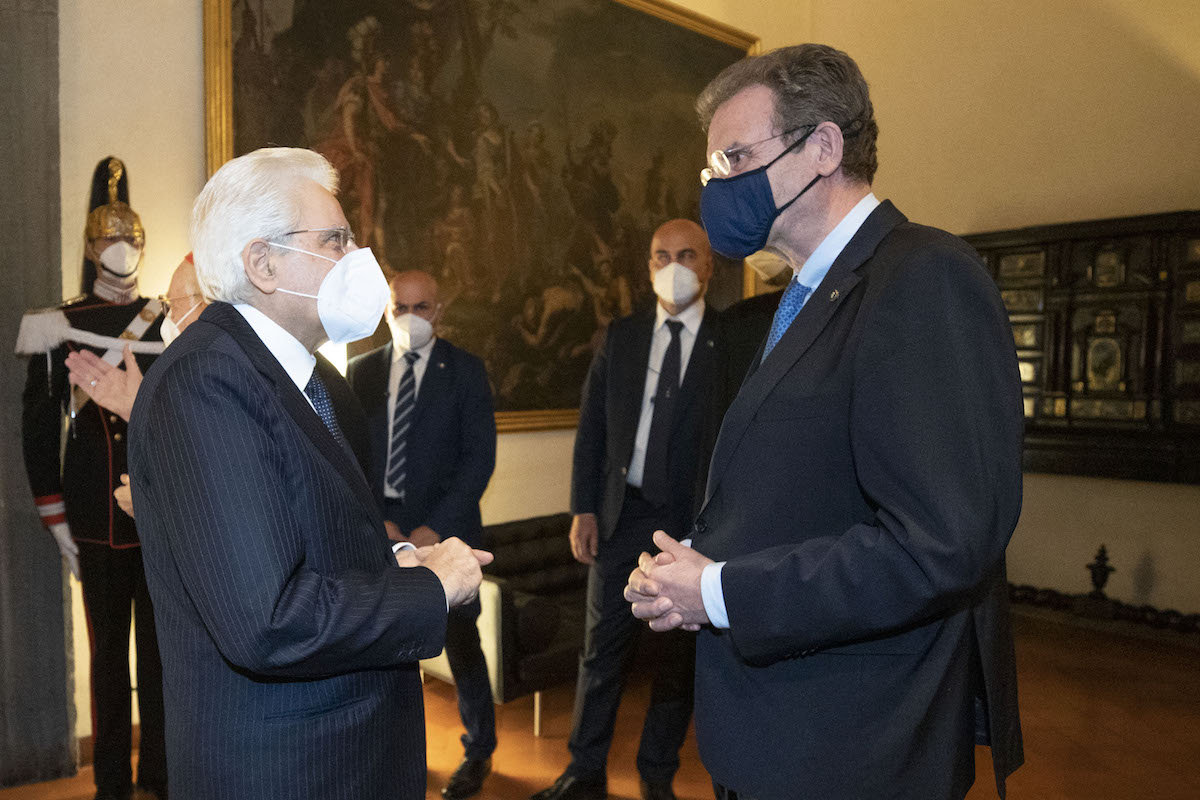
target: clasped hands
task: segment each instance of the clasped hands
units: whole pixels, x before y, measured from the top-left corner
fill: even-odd
[[[701,587],[701,576],[705,566],[714,562],[659,530],[654,533],[653,542],[663,551],[653,557],[645,551],[639,556],[638,566],[630,575],[623,597],[632,604],[632,613],[637,618],[647,620],[651,629],[660,632],[680,628],[694,632],[709,621],[703,602]]]

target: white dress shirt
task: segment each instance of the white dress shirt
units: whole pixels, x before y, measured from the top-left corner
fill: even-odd
[[[304,391],[313,373],[316,363],[315,356],[289,332],[258,309],[248,304],[234,304],[234,308],[242,315],[269,351],[277,360],[305,397],[311,407],[312,402]]]
[[[657,388],[663,361],[671,339],[671,333],[665,322],[676,319],[684,324],[680,332],[680,386],[682,384],[703,318],[705,306],[705,299],[701,298],[676,316],[670,316],[660,303],[656,303],[656,319],[651,341],[644,391],[631,461],[628,466],[627,483],[638,488],[642,487],[645,460],[653,412],[653,401]]]
[[[818,288],[834,262],[868,217],[880,203],[873,193],[867,193],[822,241],[792,279],[812,289]],[[705,566],[701,578],[701,591],[705,611],[712,625],[717,628],[730,628],[721,581],[721,572],[726,561]]]
[[[389,450],[392,436],[394,414],[393,409],[401,380],[409,368],[408,361],[403,357],[410,351],[406,348],[400,348],[393,339],[392,346],[392,357],[389,369],[389,378],[387,398],[387,439]],[[414,382],[414,402],[419,395],[421,384],[429,362],[432,350],[437,339],[436,336],[414,351],[421,357],[412,365]],[[385,482],[384,493],[387,498],[400,500],[400,494]]]

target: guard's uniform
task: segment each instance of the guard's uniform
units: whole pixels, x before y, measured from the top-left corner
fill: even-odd
[[[46,349],[31,355],[23,398],[22,426],[25,463],[30,486],[42,520],[47,527],[65,521],[79,547],[80,573],[90,641],[94,772],[100,797],[125,798],[131,791],[131,685],[128,654],[131,607],[134,614],[140,732],[138,784],[166,798],[166,778],[161,669],[153,616],[134,521],[118,507],[113,495],[126,468],[127,422],[91,401],[69,383],[65,359],[71,351],[88,348],[101,357],[129,341],[160,342],[161,305],[140,296],[127,303],[110,302],[91,292],[58,308],[61,313],[32,312],[22,324],[22,338],[38,327],[64,328],[63,316],[72,330],[48,335]],[[113,338],[110,347],[88,346],[70,338],[82,332]],[[154,362],[154,354],[136,355],[143,373]],[[97,169],[97,181],[110,170],[108,158]]]

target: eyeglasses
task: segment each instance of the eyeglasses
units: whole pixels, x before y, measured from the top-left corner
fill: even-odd
[[[165,295],[159,295],[156,299],[161,303],[162,309],[163,316],[169,315],[172,304],[181,304],[185,301],[195,298],[201,298],[204,296],[199,293],[192,293],[170,298]]]
[[[322,233],[327,234],[319,238],[319,245],[324,246],[329,246],[344,255],[348,246],[356,243],[354,235],[348,227],[327,227],[323,228],[294,230],[280,235],[289,236],[307,233]]]
[[[714,150],[709,157],[709,166],[701,170],[700,175],[701,186],[706,186],[709,181],[715,178],[728,178],[736,166],[751,155],[751,151],[759,145],[799,131],[805,128],[815,129],[817,125],[803,125],[746,145],[726,150]]]

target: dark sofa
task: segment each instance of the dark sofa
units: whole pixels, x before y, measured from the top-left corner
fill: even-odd
[[[495,554],[495,561],[484,569],[485,579],[480,592],[482,611],[479,621],[481,642],[488,664],[495,702],[504,703],[531,693],[535,694],[535,733],[539,732],[540,690],[574,681],[583,640],[587,567],[573,560],[569,544],[570,514],[562,513],[485,526],[483,546]],[[447,681],[452,680],[444,656],[422,663],[425,673]]]

